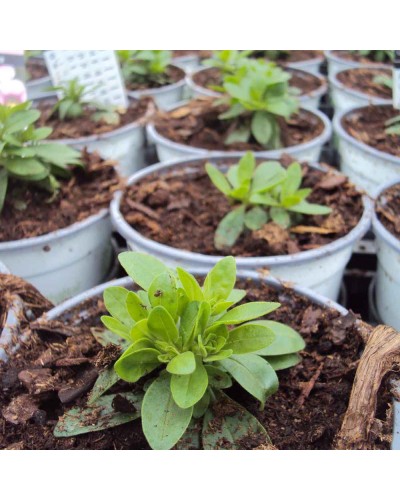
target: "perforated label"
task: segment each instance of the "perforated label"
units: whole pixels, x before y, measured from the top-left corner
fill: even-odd
[[[59,51],[46,51],[45,56],[46,62],[53,85],[64,84],[71,80],[77,78],[80,84],[84,85],[87,90],[86,97],[90,100],[103,104],[127,107],[128,103],[125,87],[117,58],[114,51],[92,50],[83,51],[61,50]]]

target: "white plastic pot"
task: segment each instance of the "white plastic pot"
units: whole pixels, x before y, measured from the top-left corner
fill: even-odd
[[[400,331],[400,241],[385,228],[378,218],[376,212],[373,213],[373,229],[376,239],[378,265],[376,279],[376,288],[375,292],[377,312],[382,321]],[[392,182],[381,188],[379,195],[393,185],[400,183],[400,177],[396,182]]]
[[[41,97],[48,92],[49,87],[52,87],[52,83],[50,77],[46,76],[38,79],[28,81],[26,84],[27,94],[28,100],[36,99]]]
[[[343,118],[356,110],[356,109],[336,114],[333,121],[333,127],[337,140],[337,145],[341,160],[341,170],[350,178],[353,183],[373,197],[379,192],[382,186],[397,179],[400,175],[400,157],[395,156],[378,150],[357,140],[347,133],[342,124]]]
[[[194,54],[190,54],[188,55],[175,57],[172,61],[175,66],[179,67],[185,71],[187,73],[189,73],[196,70],[200,67],[202,62],[200,57],[198,55]]]
[[[168,109],[169,107],[174,105],[182,100],[184,96],[184,92],[186,85],[185,75],[181,80],[172,84],[168,85],[158,88],[133,91],[128,90],[127,93],[128,97],[138,99],[143,96],[149,96],[153,98],[158,108],[163,109]],[[178,68],[181,70],[183,68]]]
[[[345,86],[338,78],[338,74],[334,74],[329,79],[331,98],[335,111],[335,113],[340,113],[359,107],[363,107],[369,105],[391,104],[391,100],[372,96]],[[372,69],[376,69],[376,67],[369,67]]]
[[[280,279],[302,285],[334,300],[338,297],[345,267],[351,257],[353,248],[357,241],[361,239],[370,227],[372,204],[368,199],[364,198],[364,213],[357,226],[344,237],[320,248],[290,255],[263,257],[236,257],[237,266],[239,271],[254,271],[264,269],[270,270],[272,275]],[[209,271],[221,257],[200,254],[182,250],[161,244],[144,237],[126,222],[120,210],[120,205],[123,192],[117,192],[111,204],[111,216],[114,227],[127,241],[129,248],[151,254],[173,266],[180,266],[200,272]],[[163,162],[137,173],[128,180],[128,185],[132,185],[153,173],[162,173],[180,168],[190,170],[186,165],[188,160]],[[234,154],[226,155],[202,155],[199,160],[219,161],[230,158],[239,161],[240,155]],[[322,168],[317,165],[312,165],[313,168]]]
[[[102,209],[99,213],[63,229],[41,236],[14,241],[0,243],[0,260],[9,268],[10,272],[25,279],[34,285],[41,293],[52,301],[58,303],[103,281],[109,269],[112,252],[111,237],[111,224],[108,210]]]
[[[331,78],[339,72],[347,69],[354,68],[364,67],[374,65],[373,61],[368,63],[368,64],[360,62],[349,60],[351,59],[342,58],[337,55],[331,50],[325,51],[325,56],[327,60],[328,66],[328,77]],[[382,66],[382,63],[378,63],[374,66]],[[385,65],[385,67],[390,67],[389,65]]]
[[[311,110],[318,110],[322,96],[326,94],[328,87],[326,80],[321,74],[313,74],[320,79],[321,85],[314,91],[309,94],[299,96],[299,100],[302,107]],[[194,76],[201,71],[205,71],[210,68],[203,68],[196,72],[186,76],[186,83],[190,91],[191,96],[195,98],[198,97],[221,97],[220,93],[196,84],[194,80]],[[294,71],[298,71],[302,73],[308,73],[304,71],[292,68]]]
[[[324,144],[331,138],[332,133],[332,129],[330,121],[325,114],[316,110],[311,111],[307,110],[320,118],[323,123],[324,127],[321,135],[306,143],[278,150],[274,150],[258,152],[257,155],[264,158],[274,158],[279,157],[283,154],[291,155],[300,161],[318,161]],[[170,140],[159,134],[153,124],[149,123],[146,129],[148,140],[151,143],[155,144],[158,157],[161,162],[172,160],[178,160],[183,158],[194,157],[208,153],[211,154],[225,155],[227,152],[211,150],[212,151],[180,144]],[[178,106],[169,110],[178,108]]]
[[[64,314],[82,304],[86,301],[97,297],[101,298],[105,289],[111,286],[118,286],[128,288],[132,286],[132,280],[126,277],[121,279],[106,283],[96,287],[68,300],[50,311],[44,316],[46,320],[57,320]],[[306,298],[318,306],[335,310],[344,317],[349,313],[346,309],[335,302],[304,287],[295,286],[290,288],[298,294]],[[400,449],[400,404],[395,402],[395,409],[396,413],[394,425],[392,449],[396,450]],[[284,290],[284,285],[271,277],[261,278],[263,282],[277,290]],[[238,279],[252,279],[256,281],[260,281],[259,274],[252,272],[238,272]],[[192,270],[190,272],[197,272]]]
[[[290,68],[301,70],[312,73],[318,75],[319,75],[320,71],[320,67],[324,60],[324,57],[321,55],[317,57],[312,59],[296,62],[287,63],[286,66]]]

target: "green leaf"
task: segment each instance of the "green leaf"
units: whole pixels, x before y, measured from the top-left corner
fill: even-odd
[[[193,409],[193,418],[198,419],[202,417],[206,412],[210,403],[210,398],[211,400],[210,392],[206,391],[202,398],[196,404]]]
[[[104,329],[100,327],[92,327],[90,330],[92,334],[95,338],[98,343],[104,347],[109,346],[107,345],[113,344],[125,348],[130,344],[130,339],[121,338],[121,336],[113,332],[108,329]]]
[[[225,315],[218,319],[218,323],[227,324],[233,325],[242,323],[253,320],[260,317],[268,314],[279,308],[281,305],[280,303],[266,302],[249,302],[251,303],[244,304],[237,307],[228,311]],[[261,324],[261,322],[257,322],[257,324]]]
[[[208,386],[208,377],[207,372],[200,357],[196,356],[196,367],[194,373],[187,375],[172,375],[171,382],[171,391],[176,404],[181,408],[189,408],[194,406],[203,396]]]
[[[229,145],[237,143],[248,143],[250,139],[251,133],[251,132],[250,128],[246,126],[242,126],[231,132],[227,137],[224,142],[225,145]]]
[[[4,205],[5,199],[7,192],[8,180],[8,176],[7,171],[3,168],[1,168],[0,171],[0,214],[2,210]]]
[[[267,145],[271,139],[274,132],[274,128],[273,123],[274,118],[268,113],[261,111],[257,111],[259,112],[254,113],[251,123],[251,131],[257,142],[262,145]]]
[[[184,346],[188,346],[191,340],[194,336],[194,330],[197,322],[199,311],[200,304],[197,302],[190,302],[186,307],[183,312],[180,323],[179,331],[182,342]]]
[[[250,203],[256,205],[263,205],[273,207],[279,207],[280,204],[279,201],[269,194],[267,193],[253,193],[250,197]]]
[[[206,364],[205,367],[208,374],[209,385],[217,389],[226,389],[232,387],[232,380],[230,376],[224,371],[220,369],[215,366]]]
[[[282,186],[282,197],[284,198],[291,195],[295,194],[298,189],[300,188],[302,180],[302,170],[300,164],[297,162],[293,162],[287,169],[287,175],[286,180]]]
[[[296,353],[288,354],[278,356],[270,356],[266,358],[266,359],[275,371],[287,369],[297,365],[301,361],[301,357]]]
[[[148,326],[148,322],[147,318],[145,318],[135,323],[133,327],[131,329],[129,333],[130,338],[133,343],[135,343],[144,340],[150,340],[150,335]]]
[[[268,396],[276,392],[279,386],[279,382],[275,372],[271,366],[266,360],[255,354],[244,354],[240,355],[234,355],[218,363],[248,392],[257,399],[264,405]]]
[[[150,313],[147,322],[147,324],[150,334],[158,340],[161,340],[170,344],[176,343],[179,337],[179,333],[176,325],[174,320],[169,312],[161,306],[156,306]]]
[[[155,349],[147,348],[132,352],[130,347],[129,349],[119,358],[115,364],[115,370],[122,380],[133,383],[136,382],[145,375],[151,372],[160,365],[158,358],[160,352]]]
[[[239,183],[242,184],[246,182],[251,180],[256,166],[256,161],[253,153],[249,151],[239,160],[237,172]]]
[[[268,222],[268,215],[265,209],[256,206],[251,209],[245,214],[244,223],[247,228],[251,230],[258,230]]]
[[[158,377],[151,385],[146,392],[142,406],[142,425],[145,436],[151,447],[156,450],[164,450],[171,449],[180,439],[184,434],[190,423],[192,416],[193,408],[182,409],[177,406],[172,396],[170,388],[170,376],[165,374]]]
[[[113,386],[120,380],[118,374],[115,372],[114,367],[110,367],[103,370],[99,375],[89,395],[88,400],[88,405],[90,405],[97,401],[103,394]]]
[[[229,195],[230,191],[231,191],[231,187],[224,174],[217,168],[213,164],[207,163],[205,167],[208,175],[215,187],[225,195]]]
[[[142,288],[147,291],[149,288],[155,277],[169,270],[163,263],[153,256],[137,252],[123,252],[118,257],[121,265],[132,279],[136,283]]]
[[[286,178],[286,170],[282,167],[280,163],[276,161],[267,161],[259,164],[256,170],[253,178],[252,187],[252,193],[262,193],[275,187],[283,182]]]
[[[290,216],[288,212],[284,208],[280,207],[272,207],[270,210],[270,214],[272,221],[284,228],[286,228],[290,226]]]
[[[55,165],[60,167],[64,167],[68,165],[81,164],[81,152],[74,149],[64,144],[43,144],[32,146],[38,156],[47,162]]]
[[[128,400],[136,410],[131,413],[124,413],[116,412],[112,405],[114,399],[117,395],[115,394],[101,397],[89,406],[82,408],[74,408],[65,413],[59,420],[54,430],[55,437],[60,438],[70,437],[113,428],[132,421],[140,417],[140,410],[142,399],[142,394],[122,393],[124,394],[118,394]],[[92,417],[96,415],[95,419]]]
[[[136,293],[129,291],[126,300],[126,308],[130,316],[133,320],[137,322],[147,318],[148,316],[148,312],[147,307]]]
[[[275,338],[272,344],[256,353],[259,355],[266,356],[277,356],[297,352],[303,350],[306,345],[300,334],[290,327],[284,324],[278,322],[266,320],[253,322],[259,325],[266,326],[274,332]]]
[[[232,356],[233,352],[232,350],[224,350],[217,353],[218,354],[211,355],[204,359],[204,362],[210,363],[212,362],[216,362],[222,360],[223,360]]]
[[[40,116],[40,111],[36,110],[25,110],[21,111],[18,111],[10,115],[6,120],[4,124],[4,133],[11,134],[22,131],[27,127],[38,120]]]
[[[267,327],[249,323],[248,324],[242,325],[230,331],[229,336],[224,348],[232,350],[234,354],[245,354],[255,352],[266,347],[272,343],[275,337],[274,333]]]
[[[176,270],[180,281],[185,291],[189,301],[202,301],[204,298],[202,290],[196,279],[190,274],[179,266]]]
[[[105,305],[109,313],[116,319],[117,319],[129,329],[134,325],[134,321],[130,315],[127,308],[127,299],[129,294],[128,290],[122,287],[117,287],[113,286],[105,289],[103,296]]]
[[[214,412],[212,408],[206,412],[203,423],[202,440],[204,450],[238,450],[243,449],[243,443],[249,440],[254,442],[254,437],[259,438],[259,444],[271,444],[271,441],[265,429],[255,417],[236,402],[231,399],[222,392],[217,390],[217,399],[218,413]],[[224,415],[224,408],[226,411]]]
[[[165,272],[155,277],[150,286],[148,292],[150,302],[153,307],[160,306],[170,313],[173,318],[176,318],[178,306],[178,292],[175,277],[169,272]]]
[[[331,208],[324,206],[316,204],[312,204],[305,201],[303,201],[298,204],[294,206],[290,207],[290,211],[303,214],[310,215],[327,215],[331,213],[332,212]]]
[[[48,176],[49,171],[48,168],[39,161],[33,158],[16,158],[14,159],[3,159],[2,162],[3,164],[9,172],[11,174],[19,178],[27,180],[39,180],[43,179]]]
[[[244,229],[245,207],[246,206],[242,205],[227,214],[219,224],[215,233],[214,242],[215,247],[219,250],[229,249],[234,245]]]
[[[203,288],[205,300],[216,302],[227,299],[232,292],[236,281],[236,260],[230,256],[222,259],[215,265],[207,275],[206,279],[205,279]]]
[[[196,367],[196,360],[194,354],[190,351],[186,351],[188,352],[181,353],[171,360],[167,366],[167,371],[172,374],[177,375],[190,375],[195,371]]]
[[[131,340],[129,327],[128,327],[122,323],[117,319],[109,316],[102,316],[101,319],[102,322],[107,329],[119,336],[125,339],[130,341]]]
[[[33,130],[31,134],[31,140],[34,141],[39,141],[45,139],[52,133],[53,129],[50,127],[41,127]]]

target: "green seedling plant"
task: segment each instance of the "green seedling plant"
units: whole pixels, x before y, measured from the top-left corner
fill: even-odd
[[[117,53],[121,66],[122,74],[125,80],[128,84],[137,85],[155,84],[161,86],[170,83],[170,78],[167,74],[167,69],[172,60],[172,52],[165,50],[118,50]]]
[[[378,62],[393,62],[395,57],[395,50],[354,50],[349,52],[351,52],[360,56],[365,57],[373,61]]]
[[[202,418],[209,421],[213,403],[221,396],[221,390],[231,387],[234,380],[259,401],[263,408],[268,397],[278,389],[278,380],[275,370],[287,368],[299,362],[298,351],[304,348],[304,341],[294,330],[280,323],[259,319],[280,307],[280,303],[254,302],[236,305],[244,299],[246,292],[235,288],[236,276],[236,265],[233,257],[226,257],[219,261],[206,277],[202,287],[195,277],[180,267],[173,271],[151,255],[132,252],[120,254],[119,259],[126,272],[141,289],[136,293],[120,287],[110,287],[104,293],[104,301],[110,315],[101,318],[107,329],[122,338],[128,346],[115,364],[115,372],[123,380],[134,384],[147,376],[141,408],[142,429],[151,447],[155,449],[168,449],[174,446],[194,422]]]
[[[280,136],[281,132],[279,119],[288,119],[299,110],[299,101],[292,93],[289,86],[291,75],[275,65],[260,60],[239,69],[232,75],[225,76],[221,90],[226,96],[216,101],[216,105],[221,104],[227,105],[228,109],[219,116],[219,120],[230,120],[236,124],[225,139],[227,145],[238,142],[248,142],[252,140],[261,145],[266,149],[279,149],[282,145]]]
[[[81,159],[81,153],[63,144],[49,143],[42,142],[53,132],[51,128],[47,127],[35,128],[35,122],[40,118],[40,111],[31,108],[32,102],[25,102],[12,106],[0,105],[0,214],[3,207],[7,194],[10,179],[33,184],[40,189],[46,190],[54,196],[59,188],[57,177],[67,178],[72,174],[67,166],[78,165],[82,166]]]
[[[328,215],[332,210],[327,207],[307,202],[306,199],[313,190],[301,188],[302,180],[302,170],[299,162],[293,162],[286,170],[278,161],[264,161],[257,166],[253,152],[247,152],[236,165],[231,166],[225,174],[211,163],[207,163],[205,167],[211,181],[219,191],[225,195],[235,207],[221,220],[215,233],[214,244],[218,250],[225,250],[231,248],[246,229],[253,230],[258,230],[270,220],[287,229],[303,215]]]
[[[237,70],[242,67],[247,65],[249,61],[248,57],[252,51],[246,50],[241,51],[237,50],[222,50],[213,52],[212,57],[207,59],[203,62],[205,66],[211,67],[218,68],[223,76],[227,75],[232,74]]]

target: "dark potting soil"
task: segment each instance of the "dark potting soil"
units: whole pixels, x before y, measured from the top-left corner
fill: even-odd
[[[391,72],[389,69],[355,68],[340,72],[336,76],[337,78],[342,84],[351,89],[357,91],[367,94],[371,96],[386,99],[392,99],[392,90],[387,86],[374,82],[376,76],[383,75],[391,77]]]
[[[396,184],[383,192],[377,201],[376,206],[376,210],[380,221],[390,233],[400,240],[400,184]]]
[[[280,64],[301,62],[319,58],[323,57],[323,51],[313,50],[290,50],[285,53],[282,57],[275,61]],[[254,57],[260,57],[260,58],[265,56],[265,51],[259,50],[261,51],[255,50],[253,56]]]
[[[27,81],[31,81],[46,77],[49,75],[45,62],[42,60],[33,58],[29,58],[26,62],[25,65],[27,76],[26,74]]]
[[[332,50],[333,54],[338,57],[344,59],[365,64],[376,64],[380,65],[385,64],[392,64],[391,60],[388,58],[384,58],[386,59],[382,62],[378,62],[374,59],[369,57],[363,56],[353,51],[343,50]]]
[[[305,95],[310,94],[320,88],[323,83],[322,79],[310,73],[291,69],[285,70],[292,74],[290,82],[290,86],[300,90],[300,95]],[[222,82],[221,71],[217,68],[209,68],[195,73],[193,76],[193,81],[198,85],[205,88],[209,88],[212,86],[219,86]]]
[[[60,139],[73,139],[107,133],[145,118],[149,113],[152,107],[152,100],[148,97],[144,97],[139,100],[131,100],[127,109],[118,111],[120,118],[120,123],[116,125],[110,124],[103,121],[93,121],[91,117],[95,110],[89,106],[85,107],[84,114],[80,117],[63,121],[59,120],[57,111],[52,112],[55,102],[53,99],[38,101],[37,107],[41,111],[41,115],[38,121],[38,126],[52,127],[53,131],[49,138],[53,140]]]
[[[173,50],[172,52],[174,58],[178,57],[189,56],[194,55],[200,57],[200,59],[203,59],[211,57],[212,53],[212,51],[202,50]]]
[[[160,112],[155,116],[154,123],[159,134],[172,141],[185,145],[208,150],[225,151],[244,151],[248,150],[259,151],[266,149],[256,142],[243,143],[239,142],[228,145],[225,144],[225,140],[233,129],[241,125],[243,117],[233,120],[221,120],[217,117],[226,110],[226,106],[222,105],[218,106],[213,105],[214,100],[204,98],[192,100],[186,105],[169,112]],[[309,142],[320,135],[324,128],[323,122],[315,115],[309,111],[301,109],[298,114],[287,120],[279,118],[279,124],[281,131],[281,140],[283,147],[288,147]]]
[[[400,115],[400,111],[395,109],[389,106],[370,106],[357,109],[348,113],[342,120],[342,124],[347,132],[353,137],[359,141],[380,151],[396,156],[400,157],[400,135],[392,134],[388,134],[384,131],[387,127],[386,122],[391,119]]]
[[[185,76],[185,72],[180,68],[176,66],[170,65],[167,69],[160,82],[155,79],[151,79],[145,83],[136,83],[128,82],[126,83],[127,89],[132,91],[141,90],[154,89],[162,87],[166,85],[170,85],[177,82],[182,80]]]
[[[39,331],[34,330],[29,339],[7,365],[0,366],[1,389],[0,394],[0,449],[148,449],[139,420],[112,429],[69,438],[55,438],[52,433],[60,416],[73,407],[85,404],[88,393],[96,378],[99,368],[113,363],[119,353],[114,348],[102,348],[91,333],[91,328],[100,326],[99,316],[105,311],[101,299],[94,299],[67,313],[56,322],[51,322]],[[334,438],[340,428],[348,402],[362,345],[353,314],[342,319],[336,311],[323,309],[296,295],[289,289],[278,292],[263,284],[239,282],[238,287],[248,290],[247,300],[255,301],[262,300],[279,301],[283,306],[270,315],[269,319],[285,322],[301,333],[307,344],[300,364],[293,368],[279,372],[280,390],[269,398],[264,411],[260,411],[258,402],[235,385],[228,393],[257,417],[267,430],[274,446],[280,449],[332,449]],[[371,444],[371,448],[388,449],[392,423],[389,417],[380,434]],[[377,418],[384,421],[389,413],[390,395],[380,393]],[[266,445],[257,435],[242,442],[243,449],[262,448]],[[121,382],[111,392],[142,389],[142,384],[131,385]],[[69,402],[62,402],[67,394]]]
[[[125,219],[130,225],[144,236],[160,243],[181,249],[203,254],[220,255],[225,254],[214,248],[214,235],[219,222],[232,208],[226,197],[215,188],[204,169],[205,162],[192,160],[188,165],[190,172],[186,169],[174,170],[167,173],[155,173],[127,188],[120,207]],[[326,173],[309,168],[307,164],[303,164],[304,179],[303,187],[312,187],[313,191],[308,200],[312,202],[326,205],[332,208],[332,213],[328,216],[304,216],[295,227],[287,230],[273,223],[268,223],[258,231],[246,231],[226,254],[245,257],[293,254],[325,245],[347,234],[359,221],[363,212],[362,197],[344,175],[335,175],[333,171]],[[292,160],[287,157],[282,159],[283,164],[288,165]]]
[[[38,189],[27,183],[23,183],[10,179],[7,197],[0,218],[0,242],[5,242],[43,235],[69,226],[99,212],[100,210],[108,207],[115,191],[121,186],[118,176],[111,161],[103,161],[98,154],[82,152],[82,161],[86,168],[78,167],[73,168],[73,176],[69,179],[60,181],[60,189],[54,200],[50,201],[50,196],[48,192]]]

